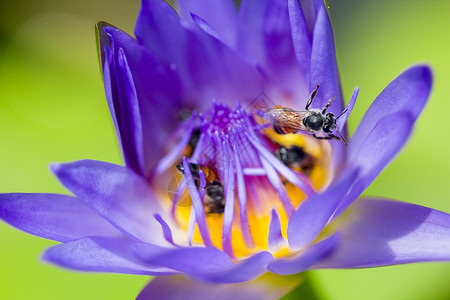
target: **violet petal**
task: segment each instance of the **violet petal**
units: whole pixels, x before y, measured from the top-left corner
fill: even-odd
[[[292,257],[279,259],[270,264],[269,264],[268,268],[270,271],[280,275],[287,275],[294,274],[302,272],[306,270],[313,265],[318,262],[330,255],[334,250],[338,244],[340,235],[336,234],[311,246],[307,248],[302,252]]]
[[[122,150],[124,160],[126,165],[137,172],[143,174],[142,138],[141,121],[135,93],[128,93],[127,90],[132,91],[133,84],[129,73],[128,67],[124,66],[122,58],[122,68],[120,68],[113,49],[111,49],[113,42],[103,29],[108,26],[105,22],[97,24],[98,34],[100,38],[100,50],[102,61],[103,76],[105,92],[109,109],[111,114]],[[122,69],[123,74],[119,69]]]
[[[291,24],[289,19],[288,4],[286,0],[281,1],[267,0],[243,0],[240,7],[239,16],[237,47],[237,51],[243,55],[247,60],[255,64],[261,65],[264,71],[272,81],[276,82],[277,86],[286,89],[294,100],[306,95],[304,93],[307,89],[307,83],[299,67],[295,53],[291,31]]]
[[[287,246],[286,240],[285,239],[282,234],[282,232],[280,220],[278,215],[275,209],[272,209],[271,218],[269,225],[268,244],[269,250],[272,254],[278,250],[279,250],[280,246]]]
[[[124,167],[104,162],[89,160],[82,160],[64,164],[52,164],[51,169],[66,188],[75,194],[81,201],[101,215],[124,233],[139,240],[156,244],[168,244],[163,235],[160,224],[151,216],[155,213],[165,216],[160,207],[157,198],[144,179],[130,170]]]
[[[181,24],[179,16],[169,4],[161,0],[142,0],[141,7],[136,23],[134,33],[139,43],[149,49],[160,58],[165,60],[168,65],[172,63],[179,64],[183,59],[183,44],[185,41],[185,30]]]
[[[299,279],[290,281],[286,280],[277,284],[272,284],[269,278],[262,277],[248,282],[233,284],[222,284],[202,282],[181,275],[179,276],[161,276],[154,279],[143,289],[136,300],[162,299],[185,300],[203,300],[212,299],[219,300],[238,299],[247,300],[260,299],[262,300],[277,299],[281,297],[293,288],[299,283]]]
[[[122,236],[122,233],[100,216],[90,209],[78,199],[70,196],[54,194],[25,194],[18,193],[14,194],[0,194],[0,219],[19,229],[34,235],[53,240],[64,242],[86,236],[93,235],[112,237]]]
[[[349,170],[343,175],[321,194],[308,198],[304,201],[290,219],[288,225],[287,231],[288,241],[291,248],[295,250],[305,247],[312,242],[320,233],[333,215],[343,198],[347,193],[350,187],[353,183],[358,173],[358,170]]]
[[[357,99],[357,97],[359,93],[359,87],[355,87],[355,88],[349,101],[345,109],[347,111],[336,121],[338,130],[345,136],[343,137],[348,137],[346,126],[348,117],[349,117],[353,109]]]
[[[229,256],[225,252],[213,247],[190,247],[167,249],[164,251],[155,251],[155,246],[144,243],[133,243],[131,252],[132,251],[137,259],[150,265],[164,267],[182,272],[196,278],[206,281],[220,283],[232,283],[248,281],[266,272],[266,268],[269,263],[273,261],[273,256],[268,252],[260,252],[238,263],[233,263]]]
[[[317,15],[313,33],[312,51],[310,69],[310,80],[309,85],[310,91],[313,91],[317,84],[321,84],[319,90],[312,104],[312,107],[322,109],[327,104],[330,99],[334,98],[327,112],[332,112],[337,116],[343,111],[344,107],[343,97],[338,69],[337,65],[334,40],[332,29],[328,13],[326,8],[324,2],[321,0],[316,2],[316,11]],[[342,168],[345,162],[347,148],[344,143],[338,140],[331,140],[330,142],[333,148],[332,158],[333,168],[338,173]]]
[[[201,29],[208,34],[217,39],[222,41],[220,36],[218,32],[217,32],[203,19],[199,16],[193,13],[191,13],[191,17],[194,23]]]
[[[237,98],[242,102],[251,101],[263,88],[263,82],[261,76],[254,67],[245,61],[234,51],[223,43],[202,30],[196,27],[190,29],[183,26],[180,19],[168,5],[162,1],[154,1],[144,0],[139,15],[135,31],[138,40],[174,69],[182,81],[184,106],[202,111],[208,109],[212,99],[216,98],[217,100],[225,103],[234,104]],[[217,99],[218,94],[221,98]]]
[[[349,164],[349,168],[360,168],[360,173],[349,193],[343,200],[336,213],[335,217],[342,213],[373,181],[402,148],[408,139],[411,133],[414,120],[413,120],[408,112],[399,112],[394,114],[386,116],[377,123],[364,142],[358,149],[354,149],[352,144],[350,144]]]
[[[196,247],[174,248],[169,251],[157,252],[155,253],[153,245],[145,243],[134,243],[132,250],[135,254],[137,258],[151,265],[163,266],[172,269],[180,271],[184,273],[203,274],[218,272],[228,269],[234,266],[234,265],[229,256],[219,249],[212,247]]]
[[[323,3],[317,8],[318,12],[313,34],[310,74],[310,91],[314,90],[317,84],[321,84],[319,90],[313,102],[312,107],[322,109],[332,97],[334,99],[328,111],[338,115],[343,111],[344,106],[340,80],[336,59],[334,40],[332,29],[328,13],[323,2],[319,1]]]
[[[273,256],[268,252],[263,251],[255,254],[244,260],[218,272],[210,273],[204,273],[190,274],[194,277],[205,281],[217,283],[236,283],[248,281],[253,279],[267,272],[267,265],[274,260]]]
[[[86,237],[81,239],[51,247],[44,252],[43,257],[44,260],[62,267],[83,271],[98,272],[106,272],[132,274],[147,275],[157,275],[174,274],[178,272],[166,268],[156,267],[151,267],[137,261],[127,250],[133,242],[125,239],[112,239],[97,237]]]
[[[195,14],[208,23],[219,35],[221,39],[225,41],[228,45],[233,46],[235,42],[237,18],[237,9],[232,0],[217,0],[213,1],[197,0],[178,0],[177,5],[183,18],[192,26],[196,26],[192,22],[191,13]]]
[[[176,111],[180,106],[180,85],[177,74],[169,67],[163,63],[145,47],[138,45],[136,41],[125,33],[111,26],[103,26],[100,30],[100,36],[107,35],[110,44],[100,46],[107,49],[110,56],[107,61],[108,67],[104,66],[104,76],[111,82],[105,81],[105,88],[107,96],[112,97],[109,106],[116,119],[126,162],[131,161],[131,167],[142,175],[149,176],[161,156],[168,134],[175,129],[177,117]]]
[[[120,117],[128,117],[128,123],[123,125],[130,127],[121,127],[121,137],[124,139],[129,138],[129,140],[122,140],[122,146],[131,147],[135,152],[136,160],[132,166],[132,170],[137,170],[139,174],[145,174],[146,170],[144,153],[143,128],[137,93],[127,59],[122,48],[119,48],[117,55],[116,68],[116,76],[119,98],[118,109],[123,113]]]
[[[382,266],[416,262],[437,261],[450,261],[450,215],[433,209],[412,204],[382,199],[360,199],[350,209],[349,218],[343,219],[344,223],[340,227],[341,239],[335,252],[325,260],[318,263],[314,268],[357,268]]]
[[[291,25],[293,44],[295,51],[295,53],[300,69],[304,75],[304,81],[309,82],[310,63],[312,43],[311,41],[312,37],[308,29],[306,21],[303,12],[302,8],[298,0],[288,0],[288,7],[289,17]]]
[[[355,150],[360,146],[376,124],[381,119],[385,116],[402,111],[410,113],[414,121],[418,117],[427,101],[432,85],[432,73],[429,67],[425,65],[420,65],[409,68],[392,81],[379,95],[372,104],[364,116],[354,134],[351,141],[351,145]]]

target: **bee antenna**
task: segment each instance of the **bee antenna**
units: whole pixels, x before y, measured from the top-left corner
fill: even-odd
[[[336,121],[338,119],[348,111],[347,107],[337,118],[336,116]]]
[[[348,143],[345,139],[341,134],[339,130],[336,128],[336,130],[340,138],[345,145],[348,146]]]

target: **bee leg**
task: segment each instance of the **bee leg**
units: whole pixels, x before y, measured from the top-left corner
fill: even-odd
[[[316,139],[323,140],[327,140],[334,139],[341,140],[347,147],[348,145],[347,141],[343,138],[338,137],[332,134],[328,134],[328,136],[324,137],[320,137],[315,135],[314,133],[313,135]]]
[[[321,140],[321,139],[325,140],[329,140],[335,138],[339,139],[339,138],[331,134],[327,136],[323,137],[319,136],[315,136],[317,135],[315,134],[312,135],[317,139]]]
[[[341,138],[332,134],[328,134],[329,137],[334,139],[341,140]]]
[[[322,114],[325,114],[327,110],[330,106],[332,102],[335,98],[334,97],[330,99],[329,100],[328,102],[322,111]]]
[[[312,101],[316,95],[319,87],[319,84],[317,84],[316,88],[313,90],[310,96],[308,101],[307,102],[305,109],[308,110],[309,110],[309,106],[311,105]]]

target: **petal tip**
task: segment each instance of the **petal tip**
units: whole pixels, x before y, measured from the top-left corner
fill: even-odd
[[[433,71],[432,67],[428,64],[417,64],[419,65],[415,65],[410,68],[410,71],[414,71],[413,72],[418,75],[416,76],[426,82],[431,84],[431,83],[433,79]]]
[[[51,172],[55,175],[57,175],[60,171],[62,169],[62,165],[64,164],[60,163],[51,163],[50,162],[49,167],[50,172]]]

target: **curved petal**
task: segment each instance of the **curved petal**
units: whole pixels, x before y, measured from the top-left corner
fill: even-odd
[[[334,99],[329,107],[328,112],[333,112],[337,117],[343,110],[344,106],[343,97],[336,57],[334,39],[331,25],[328,13],[324,3],[325,2],[321,1],[315,1],[317,14],[316,21],[313,32],[312,50],[310,68],[310,81],[309,83],[310,91],[314,90],[317,84],[320,84],[320,88],[312,104],[313,108],[323,109],[330,99]],[[339,173],[344,164],[347,150],[345,145],[339,139],[330,141],[333,148],[332,158],[334,173]]]
[[[385,116],[398,112],[408,112],[414,120],[418,117],[427,101],[432,87],[432,73],[430,68],[425,65],[420,65],[409,68],[392,81],[380,94],[371,105],[361,121],[352,138],[351,145],[355,150],[361,145],[378,121]]]
[[[164,59],[167,64],[173,63],[178,64],[183,60],[183,51],[185,40],[185,30],[181,24],[179,17],[170,5],[164,1],[160,0],[141,0],[141,6],[135,27],[134,33],[139,43],[144,46],[161,59]]]
[[[207,22],[219,35],[221,39],[225,41],[228,45],[233,46],[235,42],[236,31],[237,9],[232,0],[217,0],[213,1],[197,0],[178,0],[176,3],[183,18],[191,25],[195,26],[192,22],[191,13],[195,14]]]
[[[130,170],[124,167],[104,162],[88,160],[83,160],[65,164],[52,164],[51,169],[64,186],[74,193],[78,198],[110,222],[120,230],[129,236],[139,240],[156,244],[169,244],[164,238],[160,224],[152,216],[156,213],[162,214],[161,209],[155,195],[149,187],[146,181],[141,177]]]
[[[146,243],[134,243],[132,249],[132,250],[139,259],[149,264],[154,265],[162,266],[180,271],[184,273],[206,273],[219,272],[234,265],[227,254],[214,247],[196,247],[176,248],[169,251],[159,252],[154,253],[154,246]]]
[[[104,272],[147,275],[159,275],[176,274],[177,272],[166,268],[154,267],[150,267],[135,260],[127,251],[132,242],[125,239],[110,239],[98,237],[88,237],[52,247],[46,250],[43,255],[44,260],[62,267],[83,271],[94,272]]]
[[[86,206],[76,198],[69,196],[54,194],[28,194],[16,193],[14,194],[0,194],[0,219],[19,229],[34,235],[53,240],[64,242],[90,235],[95,235],[109,237],[117,237],[123,235],[117,229],[100,216]]]
[[[192,274],[194,277],[205,281],[217,283],[236,283],[245,282],[253,279],[267,272],[267,268],[268,264],[274,260],[273,256],[268,252],[260,252],[255,254],[241,262],[235,264],[229,268],[216,273],[198,274]]]
[[[291,25],[292,36],[294,49],[297,60],[301,70],[304,77],[305,82],[309,82],[310,63],[312,43],[312,37],[308,29],[307,23],[303,13],[303,9],[298,0],[288,0],[288,4],[289,18]]]
[[[359,87],[355,87],[355,88],[349,101],[345,109],[344,108],[345,113],[336,121],[338,130],[346,137],[348,136],[347,131],[346,124],[347,120],[351,113],[353,109],[357,99],[357,97],[359,93]]]
[[[124,66],[122,58],[121,69],[115,58],[108,35],[104,32],[104,28],[109,25],[100,22],[97,26],[97,32],[100,42],[100,54],[102,62],[103,77],[105,92],[109,108],[122,150],[124,160],[126,165],[136,171],[143,174],[142,135],[142,125],[137,102],[136,95],[130,75],[129,70],[123,70],[128,68]],[[125,72],[120,73],[120,69]]]
[[[450,261],[450,215],[446,213],[417,205],[381,199],[361,199],[351,206],[348,219],[343,218],[343,223],[339,229],[341,240],[335,252],[325,260],[317,264],[314,268],[357,268],[382,266],[415,262],[436,261]]]
[[[118,29],[106,24],[99,24],[99,32],[102,52],[105,57],[103,67],[106,94],[108,99],[109,106],[118,130],[127,166],[146,177],[150,176],[164,150],[163,146],[169,134],[174,130],[177,123],[177,110],[181,107],[180,100],[180,84],[176,72],[162,62],[146,48],[137,44],[133,38]]]
[[[409,113],[399,112],[383,118],[378,122],[359,149],[354,149],[351,142],[350,145],[348,162],[349,168],[359,168],[360,173],[349,193],[342,201],[334,217],[339,216],[373,181],[401,149],[408,139],[411,133],[414,120],[411,117]]]
[[[279,259],[269,265],[268,268],[270,271],[280,275],[285,275],[296,274],[302,272],[306,270],[316,263],[330,255],[335,249],[338,244],[340,235],[336,234],[309,247],[299,254],[289,258]]]
[[[206,281],[220,283],[231,283],[248,281],[266,272],[267,265],[273,260],[273,256],[267,252],[260,252],[241,262],[237,263],[233,263],[230,258],[225,252],[213,247],[191,247],[171,249],[160,253],[154,251],[154,246],[144,243],[135,243],[133,246],[133,252],[139,260],[151,265],[160,266],[179,271],[199,279]]]
[[[127,59],[122,48],[120,48],[117,54],[116,62],[116,77],[119,96],[119,100],[115,102],[120,105],[118,108],[123,114],[121,115],[127,119],[128,117],[128,122],[120,122],[125,126],[121,128],[120,136],[122,139],[122,147],[127,149],[130,154],[133,150],[136,160],[129,163],[133,167],[132,169],[144,175],[146,174],[146,165],[144,149],[144,143],[143,126],[141,118],[141,113],[139,107],[139,103],[137,93]],[[152,168],[153,164],[149,167]]]
[[[215,31],[215,30],[207,21],[203,19],[199,16],[193,13],[191,13],[191,18],[194,23],[205,32],[217,39],[223,41],[221,38],[219,33]]]
[[[354,171],[349,171],[341,176],[334,184],[321,194],[306,199],[300,206],[290,219],[288,224],[287,233],[289,245],[294,250],[303,248],[315,240],[331,218],[344,197],[353,183],[358,173],[358,170]]]
[[[306,100],[305,96],[309,93],[306,80],[301,71],[298,64],[291,31],[291,23],[289,17],[288,0],[243,0],[240,7],[237,44],[237,51],[252,63],[260,65],[267,74],[271,81],[275,82],[277,87],[281,87],[286,90],[283,96],[292,101],[303,100],[303,102],[295,102],[296,106],[304,107]]]
[[[269,225],[268,242],[268,246],[269,250],[271,253],[275,253],[283,247],[287,246],[286,241],[282,234],[282,230],[280,220],[278,214],[275,209],[272,209],[271,218]]]
[[[183,105],[193,109],[203,110],[209,107],[213,99],[234,105],[236,101],[245,102],[251,101],[264,88],[262,77],[256,69],[245,61],[234,51],[219,40],[199,28],[195,27],[190,29],[183,26],[180,19],[168,5],[162,1],[154,1],[144,0],[141,9],[136,26],[135,33],[139,41],[174,69],[181,78],[183,90]]]
[[[328,13],[323,2],[319,1],[321,3],[317,10],[317,17],[313,32],[312,49],[310,69],[310,80],[309,85],[310,91],[314,90],[317,84],[320,84],[320,88],[313,102],[312,106],[320,109],[324,107],[331,98],[334,98],[328,111],[332,112],[337,116],[343,111],[344,105],[338,67],[337,67],[334,38]]]
[[[256,299],[268,300],[271,299],[277,299],[281,297],[292,289],[302,281],[303,277],[299,276],[283,278],[285,280],[275,280],[268,274],[248,282],[233,284],[222,284],[202,282],[183,276],[164,276],[158,277],[151,281],[141,292],[136,300],[159,299],[188,300],[217,299],[215,300],[241,299],[245,300]]]

